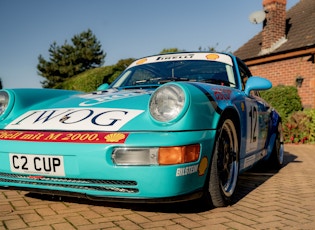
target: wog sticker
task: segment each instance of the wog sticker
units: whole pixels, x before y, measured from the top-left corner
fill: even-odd
[[[57,109],[37,110],[29,111],[18,118],[5,127],[5,129],[22,130],[69,130],[84,131],[82,130],[91,131],[116,131],[131,120],[143,112],[143,110],[120,109],[92,108],[70,108],[66,109]]]

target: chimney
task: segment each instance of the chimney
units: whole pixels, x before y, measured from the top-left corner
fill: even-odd
[[[266,13],[266,19],[263,26],[262,37],[262,48],[260,53],[261,55],[270,53],[281,46],[281,45],[287,41],[286,38],[286,4],[287,0],[263,0],[263,6]]]

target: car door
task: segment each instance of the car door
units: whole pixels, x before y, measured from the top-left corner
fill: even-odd
[[[270,109],[268,105],[260,96],[259,91],[251,91],[249,95],[245,97],[246,125],[245,123],[246,129],[246,147],[245,149],[246,155],[253,153],[261,152],[265,147],[265,145],[267,138],[270,117]],[[252,76],[249,70],[245,65],[245,64],[238,60],[238,65],[240,73],[242,84],[242,89],[244,90],[247,79]],[[256,161],[260,159],[255,159]]]
[[[246,107],[247,129],[246,136],[246,153],[250,153],[258,151],[262,151],[265,147],[267,138],[268,130],[270,119],[270,110],[268,104],[260,97],[259,92],[252,91],[250,96],[246,99],[246,103],[245,101]]]

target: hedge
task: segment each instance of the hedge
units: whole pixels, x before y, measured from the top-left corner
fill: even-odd
[[[261,92],[262,97],[274,107],[280,114],[282,118],[282,122],[284,138],[284,143],[315,143],[315,109],[303,110],[301,100],[298,94],[297,88],[293,86],[276,86],[269,90]]]
[[[298,94],[297,88],[293,86],[275,86],[269,90],[261,92],[261,96],[275,108],[279,113],[283,119],[284,120],[286,120],[291,113],[296,111],[300,111],[303,109],[302,105],[301,100]]]

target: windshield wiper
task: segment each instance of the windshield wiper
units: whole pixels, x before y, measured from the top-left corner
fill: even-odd
[[[162,78],[159,82],[159,84],[163,84],[168,82],[179,81],[190,81],[190,79],[188,78],[174,77],[170,77],[168,78]]]
[[[136,89],[147,89],[154,88],[154,89],[160,86],[157,84],[153,84],[141,85],[142,84],[138,85],[124,86],[118,87],[119,90],[123,90]]]
[[[133,83],[134,85],[143,84],[149,82],[151,82],[158,83],[158,82],[161,78],[162,77],[158,77],[156,78],[152,78],[148,79],[138,80]]]
[[[168,82],[179,81],[190,81],[190,79],[189,78],[175,77],[169,77],[165,78],[159,77],[160,78],[155,78],[140,80],[134,82],[134,86],[140,85],[144,85],[149,82],[155,84],[163,84]]]

